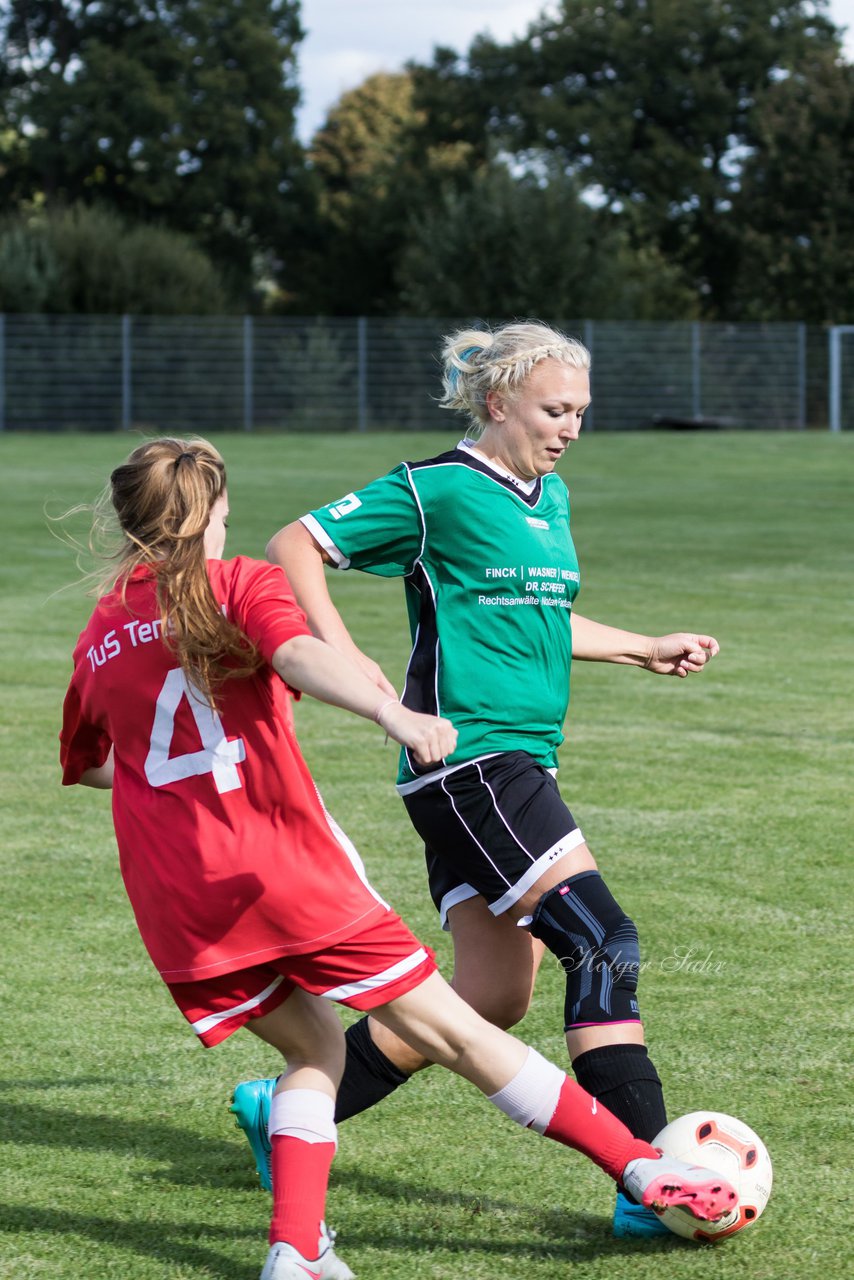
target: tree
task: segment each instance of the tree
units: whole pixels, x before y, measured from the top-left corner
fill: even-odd
[[[340,314],[386,314],[400,307],[397,279],[400,257],[407,243],[409,223],[415,211],[436,204],[442,181],[468,182],[471,172],[471,150],[465,143],[424,136],[425,113],[415,105],[413,74],[409,72],[375,74],[340,98],[311,142],[308,158],[313,203],[296,235],[290,238],[283,276],[292,309]]]
[[[289,217],[289,195],[299,177],[302,153],[294,137],[294,112],[298,100],[293,55],[301,35],[296,0],[103,0],[98,4],[68,0],[11,0],[0,23],[0,98],[7,131],[25,141],[0,166],[0,197],[42,199],[50,206],[78,201],[107,205],[135,220],[160,223],[189,233],[245,286],[250,277],[253,256],[281,238]]]
[[[464,63],[441,52],[420,78],[421,94],[445,95],[456,117],[458,134],[472,139],[485,132],[524,161],[545,153],[557,156],[581,186],[595,189],[638,247],[654,244],[662,257],[680,266],[694,285],[707,316],[725,316],[731,307],[739,231],[731,212],[745,160],[760,143],[757,111],[783,75],[794,74],[813,56],[839,54],[838,32],[824,14],[825,0],[809,3],[798,0],[564,0],[531,26],[525,38],[502,45],[487,37],[476,38]]]
[[[221,280],[208,258],[186,235],[158,227],[129,225],[111,211],[82,206],[8,218],[0,227],[0,312],[120,314],[218,314],[229,309],[229,300]]]
[[[662,262],[656,251],[635,252],[607,211],[595,210],[581,200],[574,181],[554,166],[548,173],[514,175],[499,160],[478,172],[467,187],[445,185],[440,203],[414,216],[398,274],[404,308],[418,314],[454,316],[478,315],[491,317],[540,316],[555,320],[614,318],[653,319],[692,315],[692,294],[676,269]]]
[[[734,199],[733,214],[739,228],[739,272],[734,293],[738,316],[747,319],[786,319],[823,323],[854,323],[854,69],[829,53],[817,56],[796,73],[775,83],[765,96],[756,117],[757,148],[745,162],[739,193]]]
[[[290,237],[284,259],[283,283],[297,310],[344,315],[381,313],[393,304],[395,263],[406,212],[399,170],[414,120],[411,80],[404,74],[376,74],[341,96],[312,140],[308,153],[312,202],[294,236]]]

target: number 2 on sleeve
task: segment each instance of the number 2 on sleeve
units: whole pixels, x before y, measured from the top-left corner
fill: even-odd
[[[243,787],[236,765],[245,759],[245,747],[242,738],[227,739],[222,722],[217,712],[204,703],[188,683],[183,671],[178,667],[167,674],[157,699],[148,755],[145,762],[145,772],[148,782],[154,787],[192,777],[211,773],[218,792],[224,793]],[[181,701],[186,697],[203,745],[200,750],[176,756],[169,755],[174,729],[175,716]]]

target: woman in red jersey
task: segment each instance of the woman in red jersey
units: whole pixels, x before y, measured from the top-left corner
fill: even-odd
[[[61,745],[63,783],[112,788],[114,819],[122,873],[144,943],[178,1006],[204,1045],[215,1045],[243,1025],[281,1052],[287,1063],[273,1102],[270,1124],[274,1196],[269,1249],[261,1280],[347,1280],[353,1273],[334,1252],[322,1221],[330,1164],[336,1148],[334,1101],[343,1066],[343,1032],[330,1001],[369,1011],[421,1053],[466,1077],[513,1119],[586,1153],[646,1205],[682,1204],[700,1218],[717,1218],[731,1206],[736,1194],[718,1175],[664,1160],[538,1053],[477,1016],[438,976],[432,957],[370,886],[356,851],[325,810],[296,742],[290,702],[304,692],[375,721],[426,766],[452,750],[457,736],[450,721],[406,710],[342,655],[312,636],[281,568],[242,557],[223,561],[228,509],[225,468],[219,453],[206,441],[163,438],[141,444],[111,476],[110,497],[122,535],[115,583],[99,600],[75,650],[72,680],[65,701]]]

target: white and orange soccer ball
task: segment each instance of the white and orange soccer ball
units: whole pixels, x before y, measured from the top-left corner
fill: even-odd
[[[660,1215],[662,1222],[673,1232],[683,1237],[703,1242],[716,1243],[754,1223],[762,1213],[768,1201],[772,1185],[772,1167],[767,1149],[756,1133],[740,1120],[726,1114],[709,1111],[698,1111],[685,1115],[667,1125],[652,1142],[668,1156],[709,1168],[725,1177],[738,1192],[738,1205],[717,1223],[700,1222],[686,1209],[669,1208]]]

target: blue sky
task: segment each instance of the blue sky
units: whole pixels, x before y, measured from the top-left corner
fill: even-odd
[[[302,22],[308,33],[299,51],[300,77],[304,98],[299,120],[300,135],[306,142],[341,93],[359,84],[368,75],[380,70],[399,70],[408,59],[428,60],[435,45],[442,44],[464,51],[475,34],[487,30],[499,40],[524,33],[528,24],[548,5],[539,0],[302,0]],[[849,56],[854,58],[854,0],[832,0],[828,10],[836,24],[850,27],[847,45]]]

